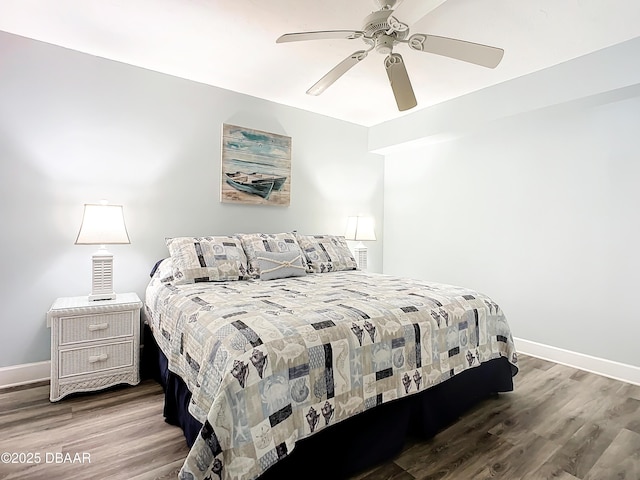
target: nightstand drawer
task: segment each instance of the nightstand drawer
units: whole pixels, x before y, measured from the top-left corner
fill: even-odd
[[[117,312],[79,316],[65,317],[60,318],[60,334],[59,339],[60,345],[125,336],[129,336],[133,335],[134,312],[130,311]]]
[[[129,366],[133,365],[134,349],[133,340],[124,342],[81,348],[70,350],[61,350],[59,354],[59,366],[60,378],[76,375]]]

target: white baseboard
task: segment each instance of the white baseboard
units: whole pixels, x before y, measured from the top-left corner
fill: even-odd
[[[640,367],[621,363],[566,350],[518,338],[514,338],[517,351],[527,355],[547,360],[618,380],[637,385],[640,385]]]
[[[46,381],[50,380],[50,361],[44,361],[42,362],[33,363],[4,367],[0,367],[0,389],[10,387],[22,385],[42,381]]]

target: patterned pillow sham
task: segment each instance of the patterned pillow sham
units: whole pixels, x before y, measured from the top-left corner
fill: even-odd
[[[166,243],[170,253],[173,265],[174,285],[190,283],[240,280],[247,277],[247,259],[239,239],[231,236],[208,236],[206,237],[185,237],[167,238]]]
[[[307,274],[306,267],[303,254],[300,250],[296,251],[292,251],[286,252],[262,252],[258,254],[257,261],[260,272],[260,280],[269,280],[292,277],[303,276]]]
[[[293,233],[266,234],[256,234],[237,234],[237,237],[240,239],[248,260],[248,273],[251,278],[260,278],[260,269],[257,258],[262,252],[275,252],[279,253],[286,252],[299,252],[300,248]]]
[[[357,270],[357,265],[355,259],[352,254],[347,245],[344,236],[326,235],[303,235],[296,233],[295,235],[301,248],[305,255],[309,271],[317,273],[323,273],[335,271],[352,270]]]

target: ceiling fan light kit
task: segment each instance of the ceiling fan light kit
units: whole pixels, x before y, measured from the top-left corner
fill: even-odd
[[[495,68],[503,58],[504,50],[494,47],[452,38],[419,33],[409,36],[409,25],[399,19],[409,18],[415,22],[442,4],[445,0],[374,0],[379,9],[366,17],[362,30],[337,30],[304,32],[284,34],[276,40],[277,43],[329,39],[363,40],[368,47],[366,50],[358,50],[342,61],[305,92],[311,95],[319,95],[368,55],[372,50],[385,55],[384,64],[399,111],[409,110],[418,104],[409,78],[404,60],[401,55],[393,52],[394,47],[399,44],[405,44],[412,50],[439,55],[490,68]]]

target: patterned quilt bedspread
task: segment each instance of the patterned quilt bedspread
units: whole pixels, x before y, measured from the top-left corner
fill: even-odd
[[[175,286],[161,281],[162,273],[156,274],[146,290],[147,313],[156,341],[169,360],[169,369],[183,378],[192,394],[190,413],[204,425],[180,472],[180,479],[253,479],[294,449],[296,441],[377,405],[424,390],[491,359],[505,356],[517,372],[516,352],[507,321],[498,305],[485,295],[464,288],[359,271],[346,271],[267,281],[256,280],[194,284]]]

